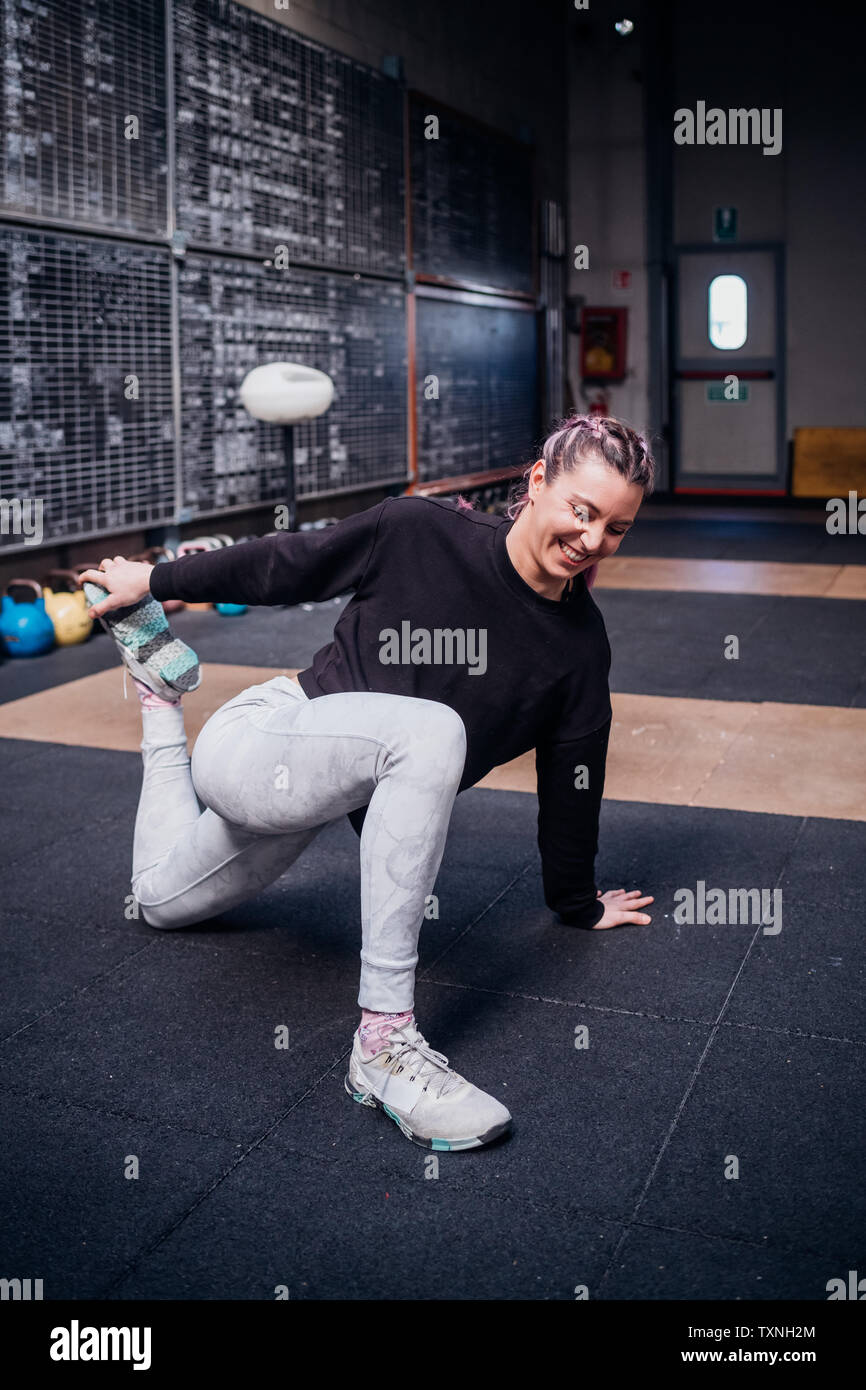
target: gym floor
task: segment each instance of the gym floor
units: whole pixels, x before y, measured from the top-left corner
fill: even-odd
[[[649,510],[594,589],[611,638],[614,720],[596,878],[602,888],[636,887],[655,895],[652,925],[591,934],[559,925],[542,900],[532,756],[505,766],[457,799],[436,890],[440,916],[423,925],[415,1013],[429,1041],[472,1081],[504,1100],[516,1120],[511,1138],[487,1149],[429,1157],[381,1114],[353,1104],[342,1085],[358,1011],[359,883],[357,838],[346,820],[327,828],[290,872],[252,902],[202,926],[167,934],[127,915],[131,844],[140,776],[138,704],[107,637],[0,668],[2,973],[0,1081],[4,1271],[44,1279],[44,1298],[269,1299],[284,1285],[291,1299],[573,1299],[579,1285],[594,1299],[826,1299],[827,1281],[863,1264],[866,1069],[864,855],[866,808],[866,538],[827,536],[821,514],[720,513],[680,508]],[[203,686],[185,701],[190,741],[214,708],[247,684],[308,665],[346,600],[289,609],[256,609],[237,619],[187,611],[171,620],[203,660]],[[714,887],[782,889],[782,929],[675,922],[676,890]],[[740,638],[739,660],[723,656],[730,635]],[[289,1028],[289,1048],[274,1047],[279,1025]]]

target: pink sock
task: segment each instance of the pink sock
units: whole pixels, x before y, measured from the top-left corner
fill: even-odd
[[[133,675],[132,679],[138,693],[142,708],[146,710],[156,710],[176,707],[180,702],[180,694],[176,699],[168,700],[159,695]]]
[[[358,1031],[362,1052],[365,1057],[370,1058],[386,1048],[388,1039],[394,1027],[403,1027],[415,1022],[413,1010],[401,1013],[383,1013],[362,1009],[362,1019]]]

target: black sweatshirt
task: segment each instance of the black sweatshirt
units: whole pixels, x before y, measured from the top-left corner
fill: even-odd
[[[460,508],[452,501],[405,496],[387,499],[326,529],[284,533],[154,566],[150,591],[158,600],[212,601],[267,605],[322,601],[354,590],[335,627],[332,641],[297,678],[308,697],[358,690],[400,694],[444,702],[461,715],[467,732],[467,755],[458,792],[472,786],[493,768],[535,748],[539,807],[538,834],[545,902],[569,924],[590,928],[604,916],[593,873],[611,717],[608,677],[611,656],[603,620],[580,573],[561,601],[541,596],[523,580],[511,562],[505,542],[512,520]],[[350,816],[358,834],[367,808]]]

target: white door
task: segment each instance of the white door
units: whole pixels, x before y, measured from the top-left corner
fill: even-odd
[[[716,246],[678,248],[675,296],[674,447],[674,490],[680,492],[786,493],[786,455],[782,428],[781,315],[781,255],[778,246],[722,248]]]

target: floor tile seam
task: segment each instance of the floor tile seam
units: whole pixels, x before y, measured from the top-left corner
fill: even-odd
[[[135,1124],[144,1124],[196,1137],[238,1143],[237,1136],[196,1129],[167,1120],[159,1116],[142,1114],[109,1108],[82,1100],[14,1084],[0,1077],[0,1095],[5,1094],[24,1100],[32,1100],[55,1106],[64,1110],[79,1110],[85,1113]]]
[[[235,933],[225,929],[214,929],[214,939],[207,941],[203,940],[203,934],[189,930],[202,924],[194,923],[187,927],[171,928],[153,928],[156,942],[163,941],[173,949],[193,951],[206,947],[209,951],[234,953],[241,952],[244,960],[268,958],[267,941],[278,940],[276,932],[289,929],[282,927],[266,927],[259,941],[238,944],[245,931],[242,927]],[[358,951],[354,946],[343,956],[329,956],[328,967],[350,964],[357,967]],[[293,932],[289,940],[292,945],[303,946],[301,938]],[[300,953],[304,964],[308,964],[307,953],[303,948]],[[312,959],[314,943],[311,939],[309,959]],[[283,965],[287,963],[287,958],[282,956],[279,963]]]
[[[626,1218],[590,1207],[571,1205],[564,1206],[560,1200],[540,1198],[535,1196],[528,1199],[511,1194],[493,1191],[492,1187],[483,1191],[462,1187],[456,1190],[456,1195],[467,1195],[476,1201],[481,1200],[495,1202],[513,1209],[519,1203],[521,1211],[535,1210],[557,1216],[561,1219],[565,1215],[572,1218],[596,1221],[615,1227],[622,1227]],[[389,1193],[401,1192],[410,1194],[420,1180],[401,1173],[390,1172],[381,1176],[389,1183]],[[473,1155],[479,1156],[484,1150],[474,1150],[455,1155],[462,1158]],[[437,1158],[448,1157],[447,1153],[439,1153]],[[402,1190],[399,1185],[405,1178],[405,1186]],[[430,1158],[429,1151],[423,1157]]]
[[[17,919],[22,918],[33,924],[48,926],[57,924],[58,913],[49,910],[39,911],[34,911],[29,908],[17,906],[5,910],[11,924],[17,924]],[[77,926],[93,925],[95,920],[93,914],[83,913],[81,919],[73,924]],[[100,930],[114,930],[106,926]]]
[[[653,1013],[641,1010],[634,1010],[608,1005],[593,1004],[587,1001],[562,999],[553,996],[533,995],[515,991],[499,990],[483,986],[430,978],[425,979],[425,983],[448,989],[455,989],[492,995],[501,998],[511,999],[532,1003],[543,1003],[566,1008],[584,1008],[594,1012],[606,1013],[628,1017],[645,1018],[651,1021],[679,1024],[689,1024],[709,1028],[713,1027],[713,1020]]]
[[[102,944],[118,931],[118,927],[107,919],[100,925],[93,914],[83,913],[80,919],[72,923],[75,928],[83,930],[89,927],[94,933],[88,939],[95,945]],[[40,912],[16,906],[8,912],[9,917],[14,919],[14,925],[18,925],[19,919],[25,919],[21,924],[47,927],[56,926],[58,921],[58,914],[47,911]],[[136,940],[148,945],[162,937],[166,938],[175,934],[170,931],[151,927],[145,923],[148,928],[147,933],[130,933],[126,939],[132,942]],[[3,936],[3,931],[0,927],[0,940]],[[124,917],[124,921],[132,920]]]
[[[446,944],[438,955],[416,975],[417,982],[425,982],[429,971],[435,968],[448,953],[471,932],[495,905],[510,892],[525,877],[532,867],[532,861],[527,861],[523,868],[518,871],[511,879],[459,932],[450,942]]]
[[[99,972],[59,1000],[52,1006],[25,1023],[19,1025],[9,1033],[0,1037],[0,1048],[30,1028],[41,1022],[96,985],[102,982],[154,947],[157,942],[146,942],[141,948],[131,953],[104,970]]]
[[[755,1024],[725,1019],[720,1022],[720,1028],[740,1029],[761,1033],[774,1034],[792,1038],[866,1048],[866,1037],[862,1038],[841,1036],[771,1025]]]
[[[827,1258],[825,1252],[808,1243],[784,1241],[771,1237],[760,1239],[753,1239],[728,1232],[702,1230],[691,1226],[674,1226],[661,1222],[641,1220],[630,1223],[630,1229],[645,1229],[695,1237],[708,1241],[715,1241],[728,1244],[744,1245],[755,1249],[794,1255],[809,1255],[818,1258]]]
[[[184,1212],[145,1247],[137,1253],[118,1274],[96,1297],[107,1298],[135,1269],[141,1262],[152,1254],[181,1227],[198,1208],[235,1170],[246,1158],[263,1144],[274,1131],[322,1082],[342,1061],[351,1051],[351,1047],[347,1047],[342,1055],[338,1058],[290,1105],[255,1139],[249,1142],[242,1152],[225,1168]]]
[[[92,1297],[97,1300],[108,1299],[112,1294],[134,1271],[142,1261],[148,1258],[183,1225],[186,1221],[229,1176],[243,1160],[262,1140],[257,1140],[220,1172],[191,1203],[185,1206],[185,1210],[178,1216],[154,1238],[144,1244],[109,1282],[101,1287]]]
[[[681,1116],[692,1094],[705,1061],[713,1046],[738,983],[762,931],[760,922],[756,927],[753,937],[730,985],[716,1020],[711,1029],[699,1058],[675,1112],[667,1133],[662,1142],[639,1195],[631,1217],[632,1224],[636,1221],[657,1173],[665,1153],[670,1145]],[[789,862],[804,831],[808,821],[804,816],[778,871],[775,887],[781,882]],[[600,1281],[601,1285],[605,1284],[627,1236],[623,1233]]]
[[[42,856],[55,845],[65,845],[76,836],[80,836],[81,826],[70,821],[66,830],[51,834],[52,838],[49,844],[26,849],[22,854],[14,854],[12,858],[4,861],[3,865],[4,869],[16,868],[22,865],[26,865],[27,861],[38,855]],[[106,823],[117,824],[118,810],[99,817],[87,816],[87,828],[89,833]],[[92,751],[107,751],[96,748]]]
[[[597,1209],[593,1206],[568,1204],[564,1210],[570,1219],[589,1220],[620,1228],[624,1238],[634,1229],[682,1235],[716,1243],[744,1246],[758,1250],[824,1258],[826,1253],[807,1243],[781,1241],[774,1238],[753,1239],[730,1232],[704,1230],[690,1225],[684,1226],[643,1219],[632,1220],[626,1215]],[[234,1137],[194,1130],[146,1117],[132,1116],[85,1106],[77,1102],[65,1102],[64,1108],[77,1109],[138,1122],[142,1121],[197,1138],[211,1138],[230,1142]],[[166,1239],[231,1173],[269,1134],[265,1134],[249,1145],[244,1154],[238,1157],[161,1238]],[[338,1164],[341,1157],[306,1150],[289,1141],[278,1145],[281,1156],[295,1156],[316,1163]],[[513,1208],[516,1199],[513,1194],[497,1192],[491,1189],[480,1193],[476,1190],[472,1195]],[[540,1211],[563,1212],[562,1203],[534,1196],[528,1205]],[[381,1174],[393,1191],[399,1192],[404,1173]],[[159,1246],[155,1243],[152,1248],[141,1252],[119,1278],[124,1278],[138,1262]],[[409,1192],[416,1180],[408,1179],[404,1192]],[[39,1096],[52,1102],[53,1097]]]
[[[561,1202],[533,1196],[526,1205],[537,1211],[564,1214],[571,1221],[591,1221],[619,1229],[625,1238],[634,1230],[680,1235],[722,1245],[737,1246],[777,1254],[813,1256],[818,1259],[826,1258],[826,1252],[807,1242],[781,1240],[774,1237],[753,1238],[728,1231],[706,1230],[690,1225],[684,1226],[644,1219],[630,1220],[627,1216],[591,1206],[568,1204],[564,1212]],[[279,1145],[280,1156],[294,1156],[316,1163],[339,1164],[340,1158],[306,1150],[291,1143]],[[389,1184],[389,1190],[395,1194],[410,1195],[418,1180],[404,1173],[391,1172],[374,1175]],[[514,1194],[498,1192],[491,1188],[482,1192],[475,1189],[468,1194],[475,1200],[489,1201],[513,1209],[517,1200]],[[220,1184],[239,1163],[240,1159],[219,1179]],[[200,1200],[205,1200],[219,1183],[215,1183]],[[460,1187],[455,1193],[459,1196],[466,1195],[468,1189]],[[141,1254],[136,1261],[146,1257],[148,1251]],[[173,1229],[183,1223],[178,1220]],[[166,1232],[166,1239],[173,1231]]]
[[[655,1022],[691,1025],[706,1028],[713,1027],[714,1019],[685,1015],[676,1015],[595,1003],[585,999],[571,999],[494,988],[445,980],[425,975],[423,982],[437,987],[491,995],[495,997],[530,1003],[542,1003],[557,1007],[580,1009],[617,1016],[640,1018]],[[858,1047],[866,1047],[866,1039],[766,1024],[759,1024],[722,1018],[720,1027]],[[159,942],[158,937],[125,956],[108,969],[90,978],[70,994],[66,995],[50,1008],[14,1028],[10,1033],[0,1036],[0,1046],[46,1018],[87,990],[122,968]],[[177,940],[186,949],[197,949],[201,943],[189,939]],[[220,949],[220,943],[210,943],[214,949]]]
[[[765,702],[735,702],[750,705],[748,716],[738,728],[730,743],[706,772],[699,784],[692,792],[687,804],[689,808],[698,809],[701,805],[699,799],[707,785],[732,752],[738,742],[746,735],[760,715],[761,707]]]
[[[81,1111],[87,1115],[93,1115],[134,1124],[148,1125],[161,1131],[165,1130],[192,1137],[234,1144],[242,1144],[246,1141],[235,1132],[202,1130],[168,1120],[159,1115],[129,1112],[92,1104],[85,1100],[68,1098],[61,1095],[12,1084],[0,1077],[0,1096],[6,1094],[19,1099],[36,1101],[70,1111]],[[338,1157],[306,1150],[289,1141],[279,1146],[285,1152],[292,1152],[315,1161],[336,1162]],[[281,1112],[280,1121],[285,1117],[285,1112]]]
[[[703,1048],[674,1113],[666,1134],[662,1140],[637,1199],[631,1215],[630,1226],[636,1222],[666,1152],[672,1141],[676,1128],[693,1092],[705,1060],[709,1054],[719,1030],[724,1013],[737,982],[748,960],[762,926],[758,924],[749,946],[731,983],[716,1020],[711,1027]],[[627,1237],[627,1231],[622,1234],[600,1279],[600,1287],[605,1285]],[[784,872],[784,863],[778,876]]]

